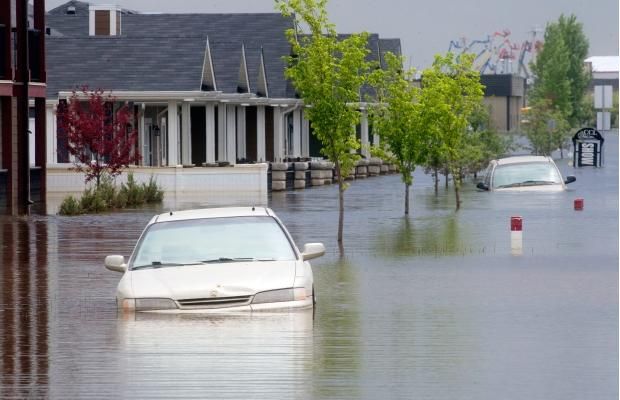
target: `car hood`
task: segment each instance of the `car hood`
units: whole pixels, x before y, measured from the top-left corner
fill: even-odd
[[[501,192],[557,192],[564,191],[565,189],[564,185],[560,184],[552,184],[554,185],[548,184],[550,185],[539,185],[521,186],[504,188],[500,188],[494,189],[494,191]]]
[[[134,298],[145,298],[149,297],[160,298],[182,299],[252,295],[258,292],[275,289],[293,287],[295,278],[296,261],[265,261],[259,262],[224,263],[154,268],[134,271],[130,271]]]

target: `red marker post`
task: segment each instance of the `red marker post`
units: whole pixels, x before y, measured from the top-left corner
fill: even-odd
[[[522,217],[518,216],[513,216],[510,221],[511,233],[511,255],[522,255],[523,250],[522,241],[523,240],[522,235],[523,221]]]
[[[574,200],[574,210],[578,211],[582,211],[584,207],[584,199],[582,198],[578,198]]]

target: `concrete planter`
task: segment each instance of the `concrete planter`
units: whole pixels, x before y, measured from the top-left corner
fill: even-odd
[[[271,166],[272,171],[284,171],[288,170],[288,163],[272,163]]]
[[[286,171],[275,170],[277,171],[272,171],[272,182],[277,181],[286,181]]]

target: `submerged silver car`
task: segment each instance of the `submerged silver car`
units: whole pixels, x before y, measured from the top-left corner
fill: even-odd
[[[285,227],[270,209],[255,207],[231,207],[173,212],[157,215],[148,223],[127,263],[122,255],[108,256],[105,260],[105,268],[123,273],[117,289],[117,303],[120,309],[131,311],[176,312],[252,311],[297,308],[312,308],[314,303],[313,273],[308,260],[324,255],[325,249],[321,243],[310,243],[305,245],[303,251],[299,251]]]
[[[573,176],[567,176],[566,180],[563,180],[560,172],[552,158],[544,156],[514,156],[491,161],[485,172],[483,181],[477,184],[477,188],[482,190],[499,191],[544,191],[549,192],[558,191],[562,191],[566,189],[566,184],[572,183],[577,179]]]

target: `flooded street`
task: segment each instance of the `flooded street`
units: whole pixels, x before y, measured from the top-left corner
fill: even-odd
[[[104,269],[103,258],[111,253],[129,255],[141,231],[158,208],[110,214],[74,217],[34,216],[24,220],[0,216],[0,399],[52,398],[341,399],[613,399],[618,397],[618,134],[609,134],[605,143],[605,168],[572,169],[566,159],[557,161],[563,174],[578,177],[565,193],[542,194],[478,192],[470,181],[465,187],[462,210],[455,213],[453,188],[435,194],[430,176],[416,172],[412,195],[412,215],[403,217],[403,187],[398,174],[355,181],[346,193],[345,256],[341,258],[336,245],[337,186],[270,194],[269,205],[278,214],[300,247],[307,242],[324,242],[327,255],[312,262],[318,304],[313,312],[200,316],[117,315],[114,296],[120,275]],[[523,216],[523,255],[510,255],[510,216]],[[573,200],[584,197],[584,211],[573,211]],[[196,201],[177,205],[180,209],[210,205]]]

